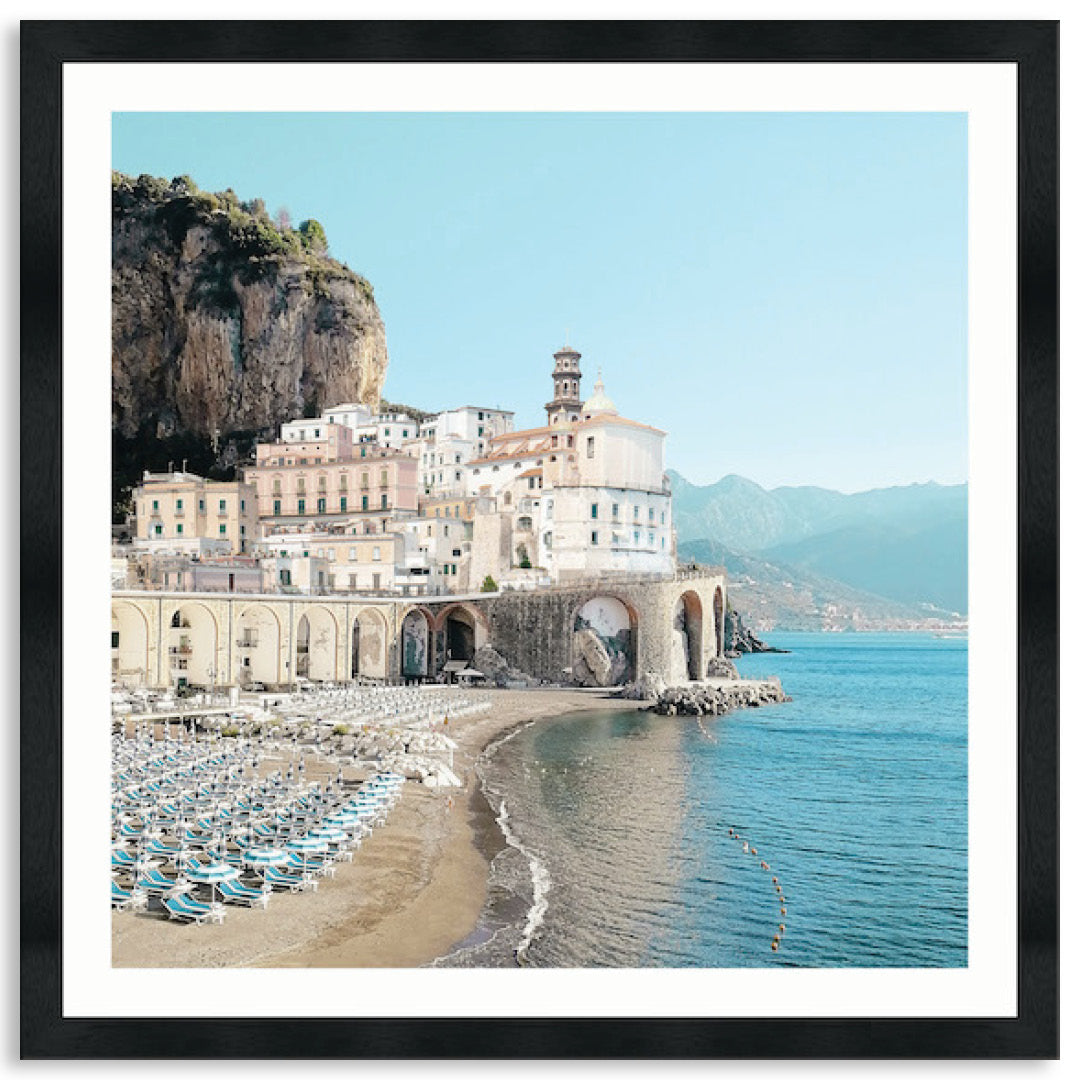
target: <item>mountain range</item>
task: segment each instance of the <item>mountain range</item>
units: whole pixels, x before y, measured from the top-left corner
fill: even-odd
[[[904,622],[920,611],[926,616],[963,615],[967,610],[967,485],[913,484],[849,494],[818,487],[781,487],[769,490],[743,477],[731,474],[711,485],[697,486],[669,469],[674,501],[673,515],[678,534],[680,559],[723,563],[754,581],[776,578],[783,586],[817,598],[809,603],[878,610],[883,619],[892,604],[895,618]]]

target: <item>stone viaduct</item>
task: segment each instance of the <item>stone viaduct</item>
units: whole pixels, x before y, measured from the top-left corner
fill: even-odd
[[[470,661],[478,649],[490,644],[514,667],[547,682],[604,685],[628,682],[651,670],[670,683],[706,676],[710,659],[720,654],[727,585],[722,570],[683,570],[668,578],[604,578],[535,590],[431,597],[387,597],[115,591],[112,597],[112,664],[114,680],[129,686],[222,688],[234,686],[284,689],[302,678],[315,682],[342,682],[357,678],[393,681],[438,678],[449,660]]]

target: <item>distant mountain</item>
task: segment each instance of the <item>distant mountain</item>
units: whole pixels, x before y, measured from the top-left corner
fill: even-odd
[[[921,628],[954,629],[965,624],[963,618],[925,602],[904,602],[881,596],[809,570],[761,557],[738,553],[714,541],[696,540],[680,545],[679,553],[681,561],[724,566],[729,574],[731,604],[752,630],[767,632],[775,628],[802,630],[901,630]]]
[[[696,557],[694,541],[708,541],[738,555],[749,555],[905,605],[929,604],[948,612],[967,612],[967,485],[916,484],[847,494],[816,487],[782,487],[770,491],[745,478],[732,474],[709,486],[695,486],[672,471],[673,511],[681,557]]]

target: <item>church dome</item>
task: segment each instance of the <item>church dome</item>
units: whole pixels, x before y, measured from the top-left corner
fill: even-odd
[[[592,396],[582,405],[582,415],[587,418],[595,415],[606,414],[617,415],[617,410],[614,404],[605,392],[601,374],[599,372]]]

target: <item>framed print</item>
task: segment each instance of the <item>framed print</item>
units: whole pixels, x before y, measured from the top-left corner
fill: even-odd
[[[27,1057],[1055,1057],[1058,1037],[1058,101],[1058,25],[1051,22],[520,22],[23,23],[22,34],[22,1054]]]

